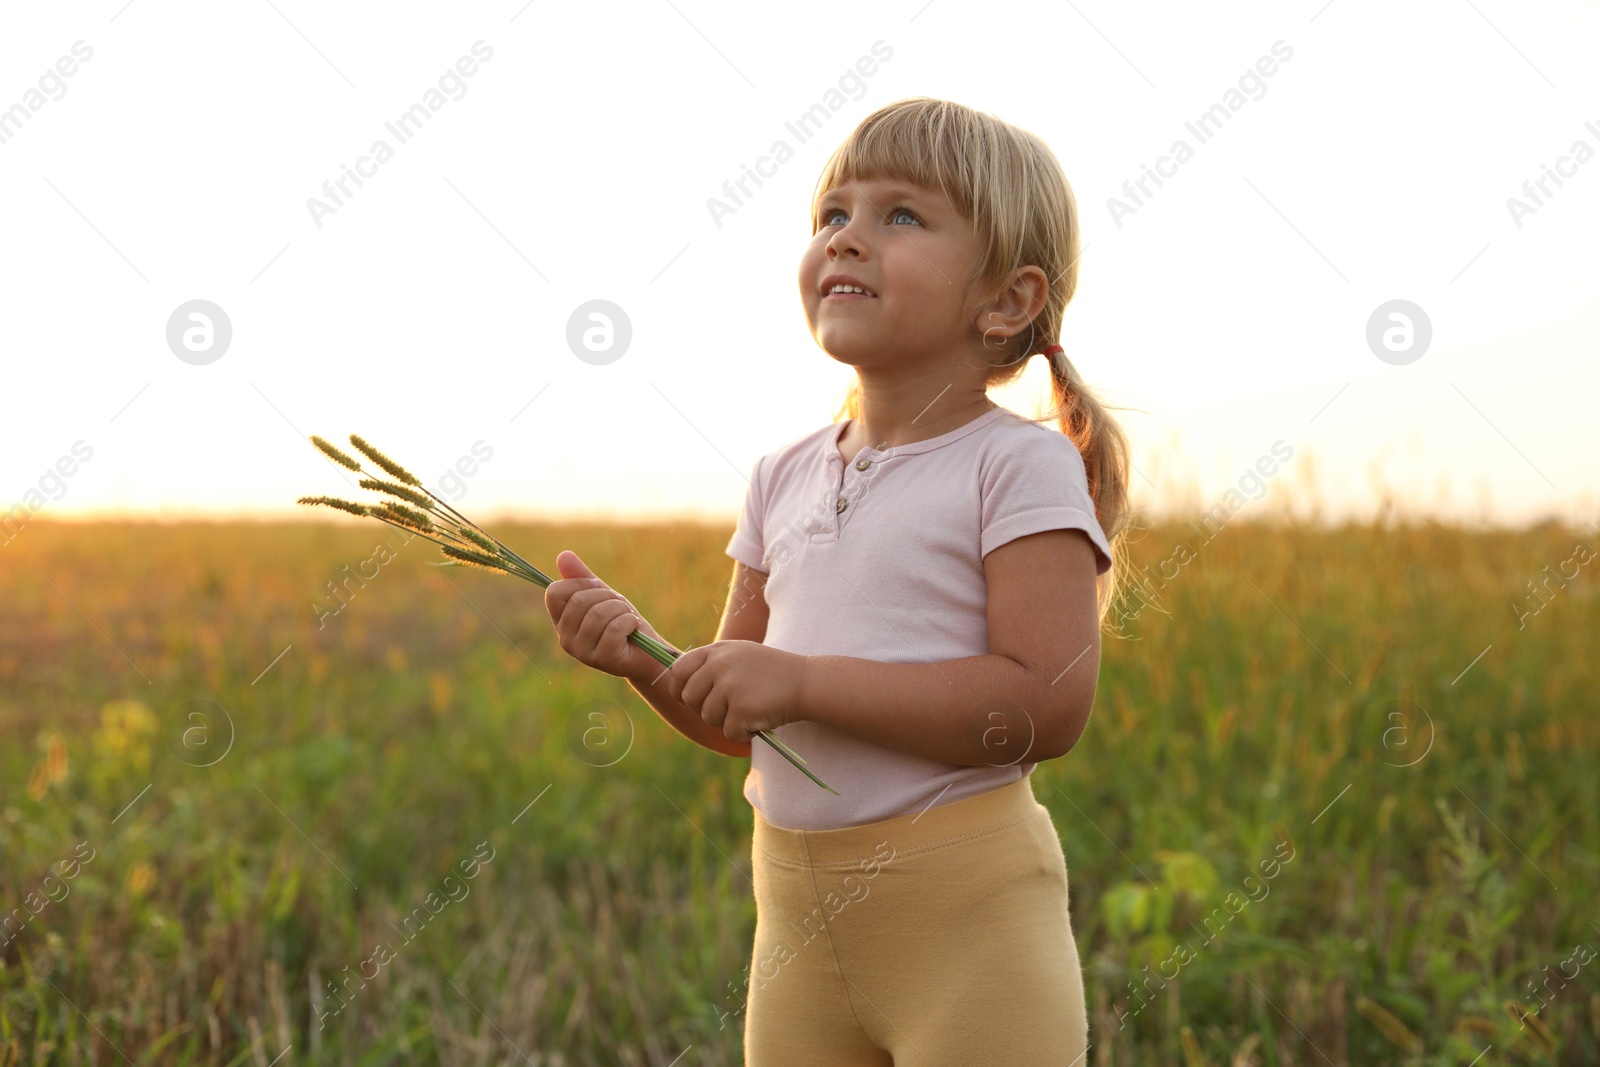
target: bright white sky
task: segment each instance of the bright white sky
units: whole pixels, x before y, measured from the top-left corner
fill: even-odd
[[[1214,5],[1037,4],[1021,19],[957,0],[840,6],[667,0],[614,4],[314,5],[298,0],[229,5],[109,0],[79,5],[7,5],[0,13],[0,109],[23,105],[0,130],[0,196],[8,206],[0,263],[4,416],[0,420],[0,509],[44,483],[46,518],[110,514],[336,517],[293,504],[304,493],[364,498],[304,438],[361,433],[431,483],[478,442],[493,455],[465,480],[461,506],[472,516],[695,516],[732,523],[756,457],[829,422],[851,375],[808,336],[796,286],[811,191],[825,158],[858,121],[886,102],[919,94],[954,99],[1039,133],[1060,158],[1077,195],[1087,249],[1062,340],[1079,369],[1123,414],[1135,447],[1134,501],[1150,515],[1214,502],[1280,438],[1295,454],[1255,509],[1311,500],[1299,479],[1314,468],[1323,515],[1370,515],[1385,484],[1404,508],[1445,518],[1517,523],[1550,514],[1581,522],[1596,517],[1600,194],[1600,12],[1577,2],[1269,3]],[[1369,315],[1394,298],[1419,304],[1433,324],[1430,348],[1405,366],[1380,361],[1365,342]],[[604,366],[577,359],[565,340],[574,309],[598,298],[621,306],[633,326],[628,351]],[[172,312],[196,298],[219,304],[232,324],[231,346],[209,365],[181,362],[166,343]],[[1292,53],[1204,144],[1186,129],[1280,43]],[[1182,137],[1194,152],[1120,227],[1106,203]],[[382,138],[394,152],[319,228],[306,203]],[[718,227],[706,202],[782,139],[795,153]],[[481,43],[476,70],[406,143],[385,129]],[[845,77],[844,105],[803,144],[784,124],[827,98]],[[1506,200],[1559,164],[1568,174],[1519,225]],[[996,399],[1032,416],[1045,376],[1036,359],[1023,386]],[[80,441],[93,455],[57,483],[47,472]],[[877,41],[882,60],[870,78],[852,74]]]

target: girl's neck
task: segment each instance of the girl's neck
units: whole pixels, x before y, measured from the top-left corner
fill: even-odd
[[[882,397],[871,397],[864,389],[859,399],[861,416],[853,420],[842,446],[847,444],[851,453],[868,446],[879,450],[910,444],[940,436],[966,424],[999,406],[985,392],[957,397],[952,389],[934,398],[909,395]]]

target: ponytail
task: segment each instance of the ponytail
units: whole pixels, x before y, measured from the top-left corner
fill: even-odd
[[[1130,447],[1124,430],[1092,389],[1088,387],[1059,344],[1053,344],[1043,350],[1050,370],[1054,406],[1049,415],[1058,421],[1061,431],[1075,444],[1084,462],[1089,493],[1095,508],[1095,517],[1111,549],[1112,567],[1097,584],[1098,615],[1102,625],[1130,568],[1123,554],[1131,515],[1128,495]]]

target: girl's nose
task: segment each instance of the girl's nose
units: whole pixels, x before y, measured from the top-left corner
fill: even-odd
[[[855,220],[853,218],[849,223],[837,229],[826,245],[826,249],[830,257],[836,257],[848,250],[859,258],[862,251],[862,245],[854,225]]]

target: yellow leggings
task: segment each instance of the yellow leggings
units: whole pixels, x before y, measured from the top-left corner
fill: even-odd
[[[1087,1016],[1081,968],[1070,922],[1066,862],[1053,822],[1025,776],[1012,784],[905,816],[833,830],[807,831],[775,827],[756,812],[752,847],[757,923],[747,991],[744,1048],[747,1067],[968,1067],[990,1063],[1016,1067],[1083,1067],[1087,1062]]]

